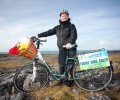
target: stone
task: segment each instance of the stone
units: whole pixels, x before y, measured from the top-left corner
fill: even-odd
[[[77,89],[73,88],[72,91],[73,94],[79,94],[79,91]]]
[[[11,96],[11,100],[24,100],[25,96],[23,93],[17,93],[19,94],[14,94]]]
[[[19,94],[14,94],[12,95],[10,100],[35,100],[35,98],[30,95],[21,93],[17,93]]]
[[[52,100],[51,97],[46,97],[45,100]]]
[[[10,100],[10,96],[2,96],[1,95],[0,100]]]
[[[108,89],[110,90],[114,90],[118,89],[116,90],[120,89],[120,79],[116,80],[112,80],[112,82],[108,85]]]
[[[87,100],[111,100],[110,97],[106,96],[108,95],[103,95],[97,94],[96,95],[87,97]]]

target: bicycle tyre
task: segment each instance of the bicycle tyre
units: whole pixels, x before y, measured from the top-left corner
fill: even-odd
[[[49,74],[47,70],[44,66],[45,65],[43,65],[39,63],[36,64],[37,69],[36,73],[37,71],[37,77],[38,77],[36,81],[34,82],[32,82],[33,65],[32,63],[29,63],[25,65],[25,66],[21,68],[16,72],[13,80],[15,88],[20,92],[25,93],[29,93],[34,92],[40,89],[41,89],[47,85],[49,77]]]
[[[92,69],[80,71],[80,67],[78,66],[76,66],[73,71],[73,77],[77,86],[87,91],[99,91],[105,88],[110,82],[112,78],[112,71],[111,67],[107,67],[99,69]]]

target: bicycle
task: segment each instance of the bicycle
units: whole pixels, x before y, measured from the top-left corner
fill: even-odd
[[[33,61],[27,64],[23,67],[18,70],[15,74],[13,81],[15,86],[17,90],[23,93],[28,93],[36,91],[36,90],[44,88],[48,83],[49,81],[49,76],[52,76],[55,80],[60,81],[58,80],[63,79],[65,83],[72,81],[76,82],[75,83],[78,87],[88,91],[98,91],[104,89],[110,82],[112,78],[112,65],[109,66],[104,68],[99,68],[83,70],[80,69],[80,65],[78,59],[78,54],[74,57],[73,58],[69,58],[69,55],[67,55],[66,60],[65,67],[65,71],[63,75],[58,74],[53,72],[51,68],[44,59],[41,53],[39,51],[35,57],[34,57]],[[42,40],[37,38],[34,38],[32,39],[38,50],[40,50],[39,49],[41,42],[46,42],[46,40]],[[78,47],[76,46],[78,45],[74,44],[70,47],[73,48]],[[39,58],[43,63],[43,64],[38,62]],[[69,49],[67,51],[69,54]],[[65,46],[64,47],[65,49]]]

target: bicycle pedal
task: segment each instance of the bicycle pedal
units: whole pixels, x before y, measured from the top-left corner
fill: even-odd
[[[63,81],[65,82],[69,79],[67,78]]]
[[[67,77],[64,75],[62,75],[60,79],[65,79]]]
[[[63,80],[63,82],[66,82],[68,79],[68,77],[65,77]]]

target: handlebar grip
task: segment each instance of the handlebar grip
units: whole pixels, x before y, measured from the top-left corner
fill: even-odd
[[[70,48],[76,48],[77,46],[77,44],[72,44]],[[63,45],[63,48],[66,48],[66,45]]]
[[[66,48],[66,45],[63,45],[63,48]]]
[[[40,39],[40,42],[46,42],[48,40],[44,39]]]
[[[48,40],[44,39],[41,39],[37,38],[34,36],[31,37],[31,38],[33,42],[37,41],[37,40],[41,42],[46,42]]]

